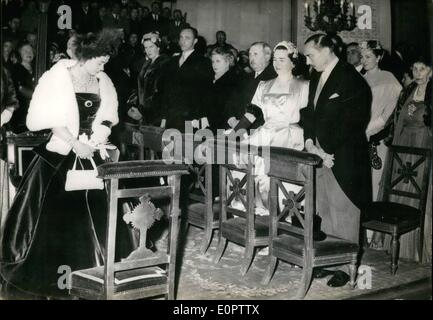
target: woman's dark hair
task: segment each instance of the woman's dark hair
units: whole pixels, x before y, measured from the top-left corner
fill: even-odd
[[[289,59],[291,60],[294,66],[293,70],[292,71],[293,76],[297,77],[300,76],[305,77],[308,73],[308,68],[306,64],[306,59],[304,55],[300,53],[295,54],[295,52],[291,52],[293,53],[288,54]],[[288,52],[287,48],[285,46],[281,45],[276,47],[274,51],[279,50],[284,50]]]
[[[115,29],[102,29],[98,34],[90,33],[86,35],[77,35],[77,45],[76,49],[75,54],[79,60],[88,60],[97,57],[109,55],[110,56],[114,56],[117,54],[117,50],[121,42],[121,35],[119,30]]]

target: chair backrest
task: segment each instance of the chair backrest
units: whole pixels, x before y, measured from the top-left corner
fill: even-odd
[[[255,192],[254,171],[254,157],[259,153],[250,152],[251,150],[242,147],[238,144],[228,143],[221,141],[218,146],[219,150],[224,150],[225,161],[220,166],[220,176],[219,178],[221,203],[220,220],[220,228],[224,221],[228,219],[228,213],[234,217],[244,218],[246,221],[245,235],[246,239],[253,237],[254,233],[255,216],[254,203]],[[234,200],[240,201],[245,209],[230,207]],[[241,173],[238,177],[236,173]]]
[[[107,291],[106,295],[109,299],[113,294],[114,273],[120,271],[135,269],[160,264],[175,264],[178,232],[178,218],[180,214],[179,205],[180,177],[182,175],[187,174],[187,166],[179,164],[167,165],[162,161],[125,161],[117,163],[104,163],[98,167],[98,176],[107,181],[109,207],[107,229],[104,275],[105,286]],[[148,196],[152,200],[165,198],[170,200],[169,213],[170,227],[169,225],[170,243],[167,247],[167,252],[160,255],[152,255],[148,257],[139,255],[134,255],[130,260],[114,263],[116,235],[118,204],[119,199],[140,197],[144,195]],[[153,187],[148,187],[128,189],[118,189],[119,179],[124,179],[146,177],[164,176],[168,178],[168,185]],[[170,270],[171,277],[173,278],[174,270]],[[135,217],[136,220],[142,217]]]
[[[275,237],[282,232],[298,235],[304,238],[304,248],[305,252],[311,252],[313,248],[313,225],[315,210],[315,171],[316,167],[321,161],[319,157],[309,153],[283,148],[271,147],[270,152],[270,169],[268,174],[271,178],[270,191],[269,197],[270,201],[270,214],[271,218],[270,229],[270,238]],[[302,187],[298,192],[288,191],[283,184],[285,182]],[[302,227],[295,226],[286,220],[287,216],[296,217]],[[283,202],[284,206],[283,210],[280,210],[278,201],[280,190],[286,199]],[[300,203],[305,200],[304,206]]]
[[[405,197],[419,200],[418,205],[419,210],[424,213],[426,204],[428,188],[428,184],[431,162],[431,150],[427,149],[392,145],[389,148],[389,152],[386,164],[384,168],[385,172],[384,189],[381,201],[389,201],[391,195],[395,195],[401,197]]]
[[[142,142],[142,146],[147,152],[146,159],[151,160],[155,160],[160,158],[165,145],[163,141],[164,128],[153,126],[140,126],[139,130],[141,131],[143,141]]]

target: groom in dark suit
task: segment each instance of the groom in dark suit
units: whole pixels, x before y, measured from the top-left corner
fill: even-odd
[[[371,200],[371,171],[369,163],[368,144],[365,132],[370,116],[372,96],[370,88],[361,75],[349,64],[338,59],[334,51],[337,44],[330,35],[316,34],[306,40],[304,51],[307,58],[307,63],[314,68],[311,78],[309,90],[309,102],[307,108],[302,110],[302,122],[304,130],[305,148],[309,152],[318,154],[323,160],[323,166],[317,170],[317,210],[322,219],[322,230],[326,233],[357,244],[359,243],[360,220],[360,212]],[[339,286],[345,283],[331,282],[331,286]]]

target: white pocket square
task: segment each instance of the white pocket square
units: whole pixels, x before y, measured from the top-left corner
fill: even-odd
[[[332,94],[329,98],[330,99],[334,99],[339,97],[339,94],[337,93]]]

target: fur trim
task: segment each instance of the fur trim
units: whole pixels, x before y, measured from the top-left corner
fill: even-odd
[[[28,128],[32,131],[36,131],[58,127],[66,127],[74,137],[78,137],[79,129],[79,112],[74,90],[68,68],[78,63],[73,60],[61,60],[49,70],[42,75],[34,92],[29,108],[26,123]],[[104,121],[111,121],[113,125],[119,123],[117,111],[118,106],[117,93],[110,79],[105,73],[101,72],[96,76],[99,80],[101,100],[101,105],[97,112],[92,127],[100,124]],[[70,145],[58,137],[53,135],[47,146],[47,150],[59,153],[65,155],[72,149]]]

